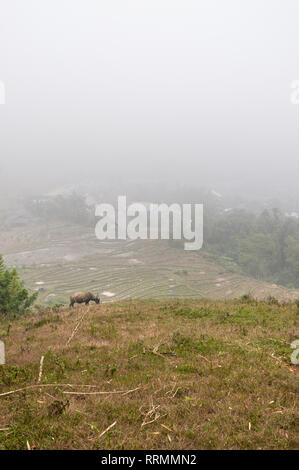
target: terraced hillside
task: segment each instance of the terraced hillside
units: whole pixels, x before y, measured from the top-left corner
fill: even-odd
[[[291,364],[291,344],[296,338],[295,334],[298,329],[298,305],[289,303],[282,305],[272,302],[257,302],[253,300],[231,301],[177,300],[170,301],[152,300],[132,300],[86,307],[78,306],[73,309],[45,307],[13,322],[0,318],[0,338],[5,341],[7,365],[0,366],[0,449],[284,449],[298,449],[298,366]]]
[[[77,226],[53,225],[44,227],[36,226],[11,230],[0,234],[0,253],[4,253],[6,265],[17,267],[28,288],[40,290],[39,302],[48,304],[67,303],[71,293],[78,290],[90,290],[101,295],[104,301],[119,300],[129,298],[166,298],[173,297],[196,298],[234,298],[250,292],[254,297],[263,298],[274,296],[281,300],[298,298],[299,292],[292,292],[285,288],[256,281],[229,271],[205,259],[200,252],[188,252],[167,241],[113,241],[101,242],[97,240],[93,231]]]

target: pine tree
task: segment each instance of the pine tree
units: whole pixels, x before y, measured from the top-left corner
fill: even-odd
[[[2,256],[0,254],[0,314],[12,316],[23,314],[35,301],[39,293],[30,294],[28,290],[24,287],[24,283],[19,279],[19,275],[16,269],[8,270],[5,266]]]

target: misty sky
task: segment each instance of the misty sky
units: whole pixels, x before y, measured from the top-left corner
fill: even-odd
[[[290,103],[291,82],[299,77],[299,0],[130,0],[0,0],[0,79],[6,86],[6,105],[0,106],[0,186],[12,188],[44,187],[87,178],[101,182],[116,176],[125,178],[174,179],[196,183],[224,181],[264,182],[288,186],[298,180],[299,162],[299,107]]]

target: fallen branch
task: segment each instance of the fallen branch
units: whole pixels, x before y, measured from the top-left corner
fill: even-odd
[[[150,409],[147,413],[145,413],[143,421],[141,425],[141,428],[156,421],[157,420],[163,416],[167,416],[166,415],[162,415],[162,416],[156,411],[160,408],[160,405],[153,405],[153,403],[152,402],[152,406]],[[147,418],[151,418],[151,417],[155,412],[155,418],[149,421],[146,421]]]
[[[0,394],[0,398],[2,396],[8,396],[8,395],[36,388],[47,387],[61,387],[69,385],[67,384],[41,384],[37,385],[32,385],[18,389],[3,393]]]
[[[113,423],[104,430],[98,437],[99,438],[100,438],[112,428],[116,425],[117,421],[116,421]]]
[[[77,324],[71,335],[68,340],[66,344],[67,347],[73,338],[78,329],[84,318],[89,311],[89,306],[88,308],[84,313]]]
[[[173,430],[164,424],[161,424],[161,426],[171,432],[173,432]]]
[[[155,416],[156,417],[152,420],[147,422],[143,422],[141,426],[142,427],[144,426],[155,422],[159,419],[168,415],[167,414],[166,412],[164,415],[160,415],[158,412]]]
[[[161,357],[165,359],[165,358],[162,354],[158,352],[158,350],[161,344],[158,344],[158,345],[154,347],[151,351],[152,353]]]
[[[137,388],[127,391],[122,395],[124,396],[138,390],[142,388],[143,387],[137,387]]]
[[[178,387],[174,393],[171,398],[174,398],[175,397],[177,393],[182,387]]]
[[[75,395],[98,395],[117,394],[122,394],[123,396],[134,392],[135,391],[136,391],[142,388],[141,387],[137,387],[137,388],[131,390],[125,391],[105,391],[87,392],[79,392],[65,391],[61,392],[64,394]]]
[[[41,356],[40,365],[38,380],[38,383],[40,383],[42,376],[43,368],[44,356]]]
[[[160,347],[163,343],[160,343],[153,348],[154,349],[149,349],[150,352],[161,357],[165,359],[167,359],[168,358],[164,356],[176,356],[176,353],[172,351],[167,352],[163,352],[161,353],[158,351]]]
[[[75,384],[61,384],[55,383],[53,384],[45,384],[31,385],[18,389],[3,393],[0,394],[0,398],[2,396],[8,396],[8,395],[23,391],[37,388],[48,387],[90,387],[95,388],[99,386],[95,385]]]
[[[210,363],[212,362],[205,357],[199,354],[198,355],[198,356]]]

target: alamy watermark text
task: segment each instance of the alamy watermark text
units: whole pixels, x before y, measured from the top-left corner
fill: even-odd
[[[117,211],[112,204],[100,204],[96,206],[95,216],[101,217],[95,228],[96,237],[100,240],[112,240],[116,239],[125,240],[148,239],[155,240],[159,239],[189,240],[183,244],[185,250],[200,250],[203,244],[203,204],[181,204],[174,203],[170,205],[164,204],[152,204],[146,205],[142,203],[133,203],[127,206],[126,196],[118,196]]]

